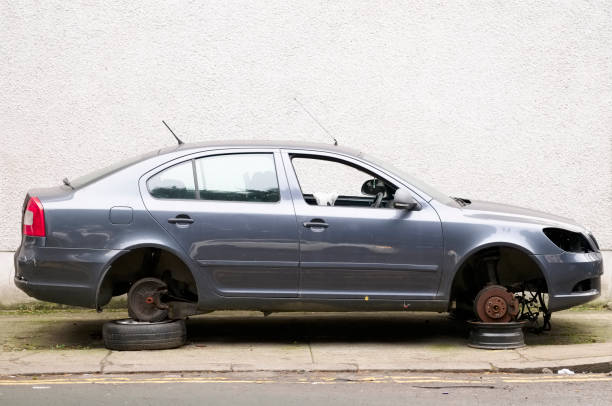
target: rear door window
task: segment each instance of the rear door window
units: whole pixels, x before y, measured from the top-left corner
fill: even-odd
[[[229,154],[204,157],[195,160],[199,198],[206,200],[257,202],[279,202],[280,194],[276,171],[274,158],[272,153],[245,153],[243,154]]]
[[[148,180],[147,185],[149,192],[153,197],[165,199],[197,199],[194,179],[193,164],[192,159],[185,162],[172,166],[153,176]]]

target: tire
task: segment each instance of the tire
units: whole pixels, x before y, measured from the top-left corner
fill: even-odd
[[[143,322],[139,322],[132,319],[124,319],[107,322],[103,326],[103,338],[106,348],[113,350],[127,351],[146,350],[153,350],[177,348],[185,344],[186,340],[186,329],[184,320],[169,320],[155,323]]]

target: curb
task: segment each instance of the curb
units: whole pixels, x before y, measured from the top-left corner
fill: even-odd
[[[557,373],[558,370],[565,369],[569,369],[576,373],[607,373],[612,372],[612,361],[598,361],[600,362],[584,363],[570,363],[554,362],[554,365],[546,365],[523,367],[500,367],[493,370],[492,372],[510,373],[522,373],[526,374],[543,373],[542,370],[546,368],[550,369],[553,373]]]
[[[0,372],[0,376],[25,376],[79,374],[109,375],[114,374],[145,374],[168,373],[208,373],[261,372],[290,373],[316,373],[320,372],[349,373],[387,372],[402,373],[503,373],[526,374],[542,374],[545,368],[551,370],[553,374],[562,369],[569,369],[577,373],[607,373],[612,372],[612,357],[605,357],[605,359],[586,362],[578,360],[552,361],[547,361],[539,363],[529,362],[522,366],[517,363],[509,365],[491,363],[489,367],[482,367],[482,364],[448,367],[450,368],[436,367],[400,367],[360,368],[355,364],[309,365],[303,365],[293,368],[289,367],[263,368],[250,365],[239,364],[213,365],[196,368],[192,367],[182,368],[163,367],[157,368],[129,368],[129,366],[109,365],[99,368],[82,369],[72,368],[41,371],[40,372],[28,371],[18,367],[11,370],[7,368]]]

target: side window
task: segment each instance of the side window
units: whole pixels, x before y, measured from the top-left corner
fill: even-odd
[[[396,189],[393,185],[389,184],[370,173],[339,161],[313,157],[299,156],[292,157],[292,163],[305,201],[311,205],[374,207],[389,207],[389,198]]]
[[[199,198],[207,200],[265,202],[279,202],[280,194],[276,172],[273,154],[269,153],[246,153],[244,154],[230,154],[205,157],[196,160],[196,169]]]
[[[147,182],[147,186],[150,193],[153,197],[167,199],[196,199],[196,191],[193,172],[193,165],[191,160],[172,166],[153,176]]]

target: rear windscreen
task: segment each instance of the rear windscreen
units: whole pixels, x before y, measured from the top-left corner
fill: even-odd
[[[159,154],[159,150],[158,150],[120,161],[112,165],[94,171],[82,176],[70,180],[71,185],[75,188],[81,187],[98,180],[115,172],[139,162]]]

